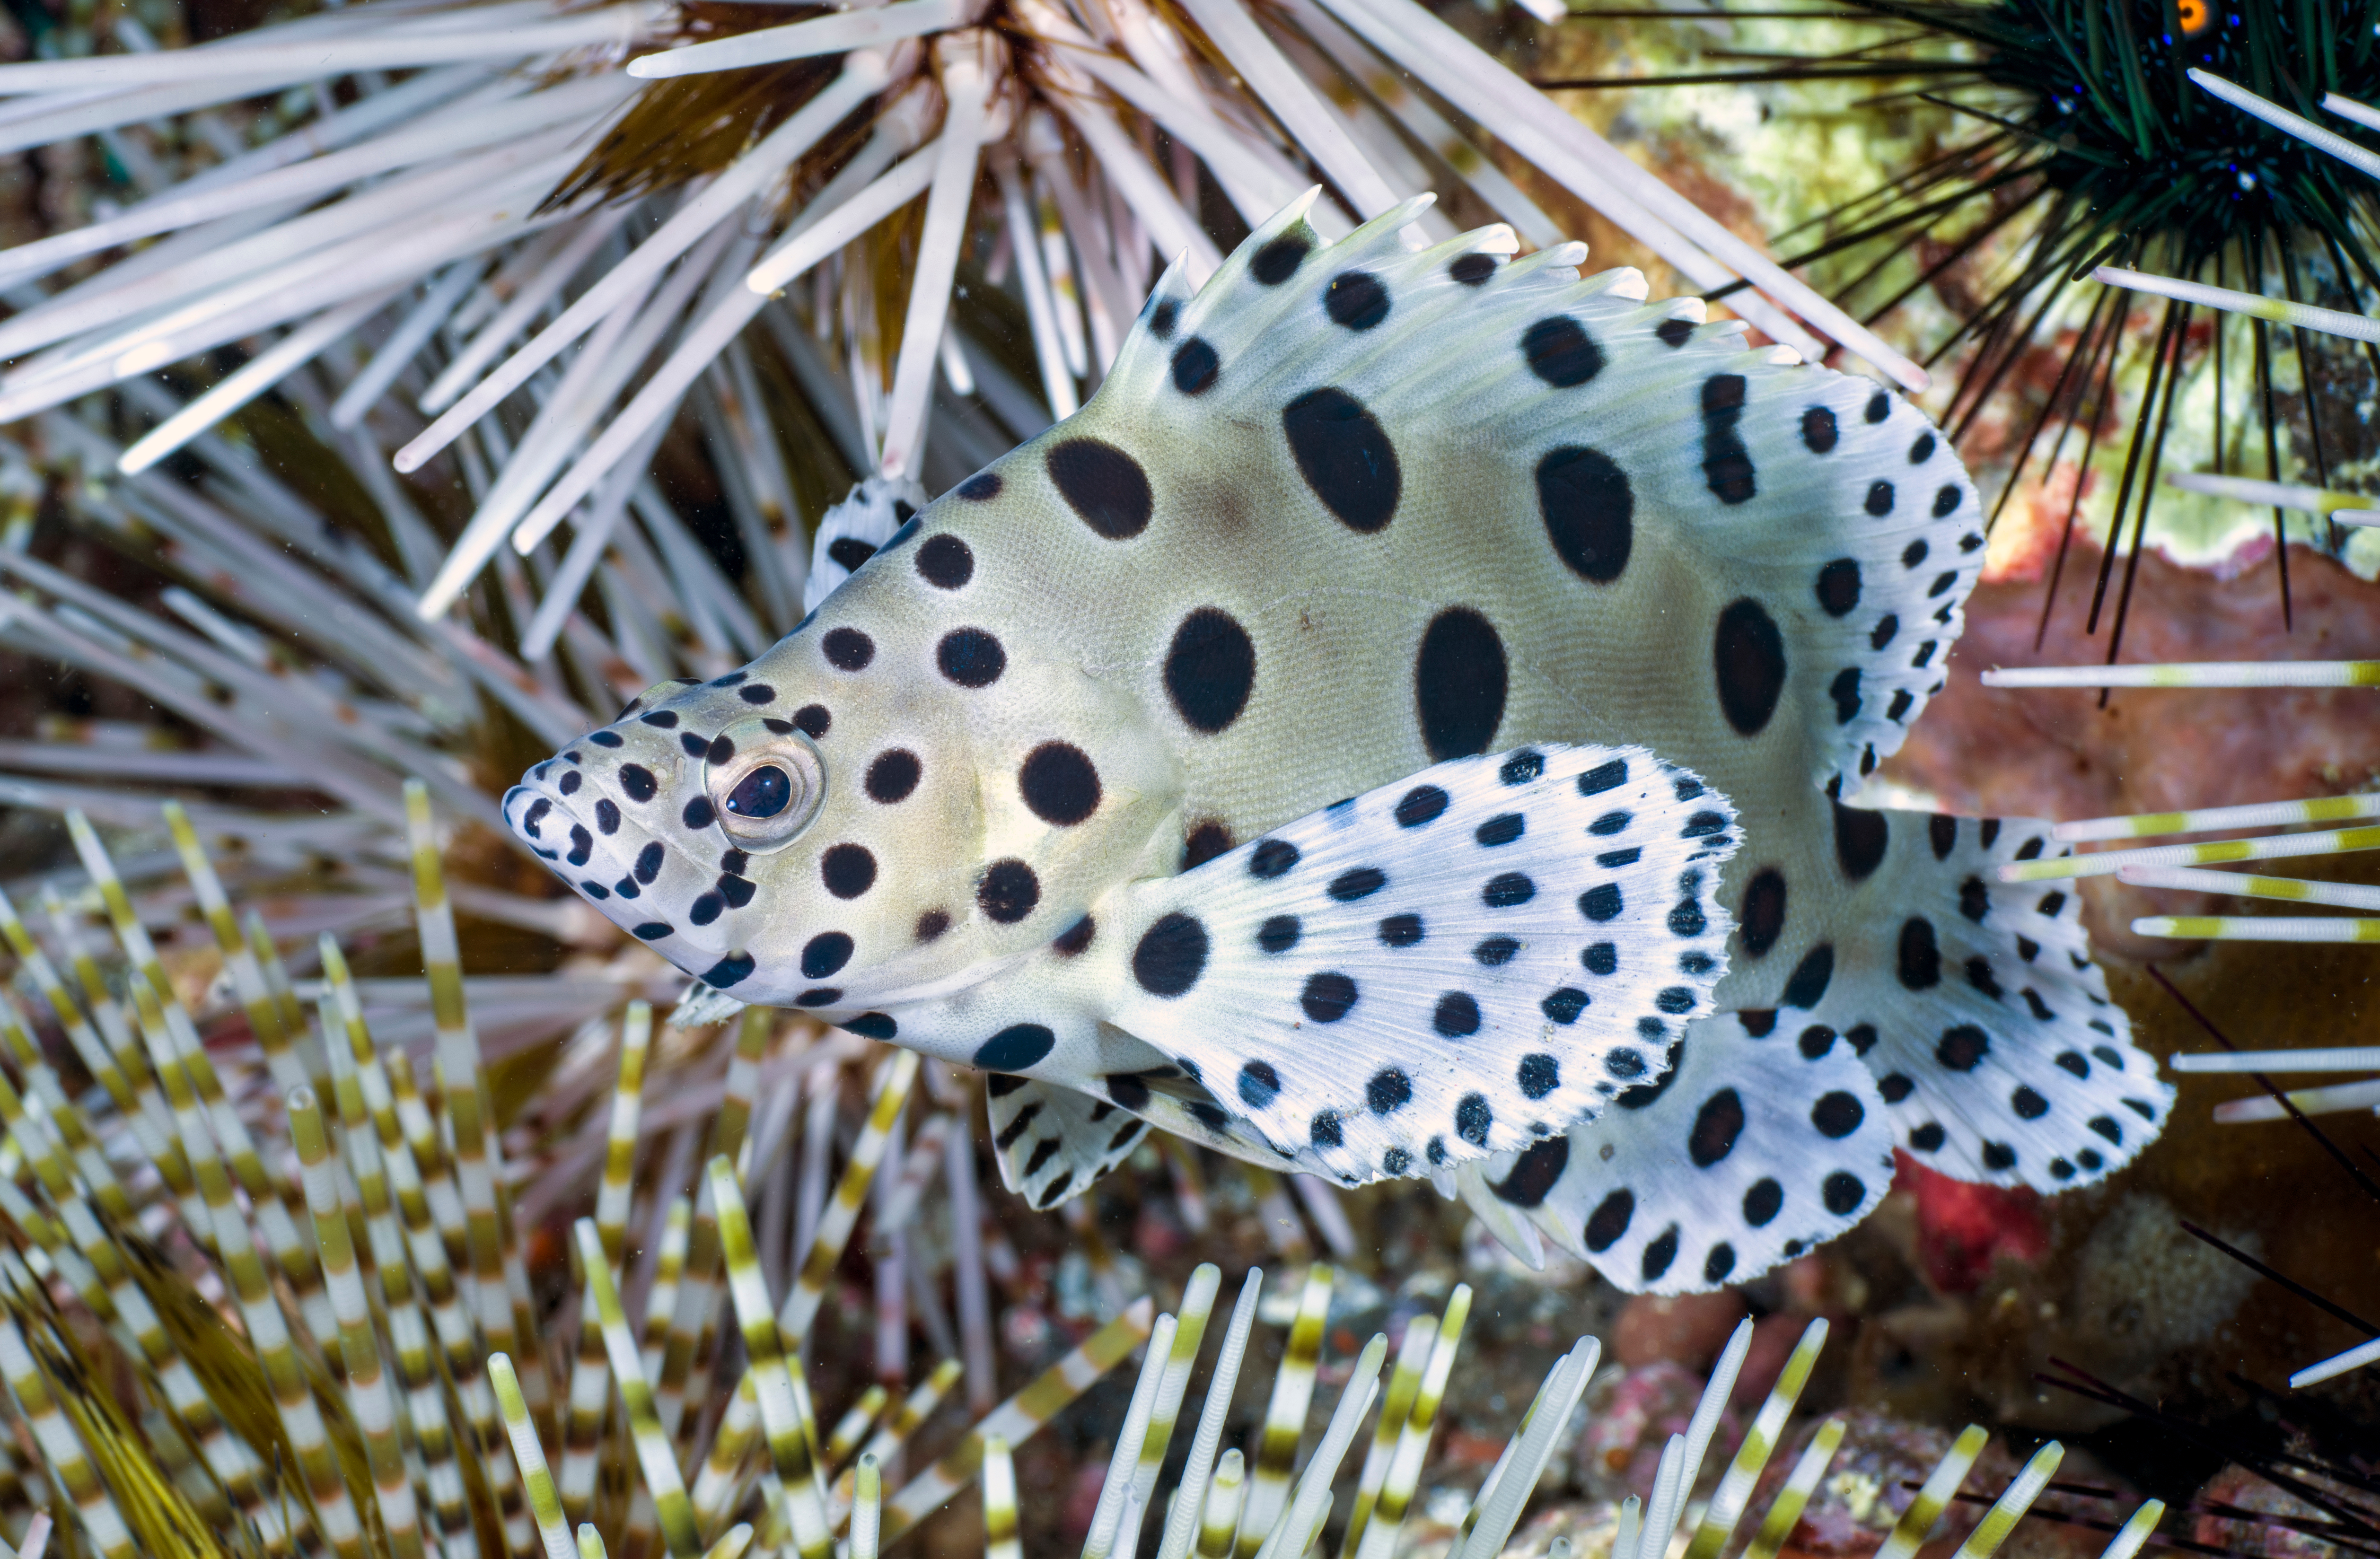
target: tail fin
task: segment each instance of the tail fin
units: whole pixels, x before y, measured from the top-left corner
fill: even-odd
[[[2052,1190],[2090,1183],[2126,1163],[2157,1134],[2173,1095],[2148,1056],[2131,1044],[2129,1018],[2108,999],[2104,973],[2090,958],[2072,883],[1999,884],[1995,866],[2058,852],[2046,821],[1844,811],[1876,820],[1861,830],[1877,856],[1832,945],[1831,969],[1795,978],[1774,1015],[1744,1014],[1752,1027],[1766,1021],[1816,1045],[1824,1030],[1845,1041],[1874,1074],[1900,1146],[1930,1167],[1962,1179]]]
[[[1629,1090],[1594,1122],[1461,1170],[1456,1180],[1467,1202],[1494,1220],[1516,1212],[1625,1291],[1679,1294],[1739,1282],[1845,1232],[1867,1215],[1891,1181],[1893,1146],[1957,1178],[2052,1190],[2085,1184],[2115,1170],[2153,1140],[2172,1099],[2087,953],[2071,884],[1999,885],[1992,868],[2049,850],[2046,823],[1844,810],[1840,820],[1867,870],[1828,940],[1803,955],[1777,1009],[1716,1014],[1689,1023],[1656,1082]]]

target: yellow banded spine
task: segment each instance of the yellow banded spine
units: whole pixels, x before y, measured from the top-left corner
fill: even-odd
[[[1198,1559],[1227,1559],[1232,1551],[1244,1505],[1245,1474],[1243,1453],[1235,1448],[1225,1452],[1215,1469],[1199,1519],[1198,1531],[1194,1551]]]
[[[233,1200],[231,1179],[208,1142],[208,1130],[181,1064],[172,1057],[160,1057],[157,1070],[171,1101],[213,1224],[221,1260],[229,1277],[252,1346],[273,1391],[283,1429],[297,1457],[316,1521],[339,1559],[364,1559],[365,1543],[359,1518],[329,1442],[328,1433],[247,1223]],[[140,980],[131,982],[145,1029],[154,1033],[154,996]]]
[[[671,1559],[692,1559],[700,1550],[693,1517],[672,1446],[654,1415],[650,1387],[642,1372],[637,1345],[603,1258],[600,1239],[590,1219],[580,1218],[573,1229],[636,1449]]]
[[[178,854],[204,919],[213,936],[238,999],[264,1057],[277,1089],[284,1096],[310,1082],[298,1061],[291,1033],[252,948],[241,932],[226,894],[185,810],[177,801],[168,800],[162,807]]]
[[[100,968],[83,943],[75,919],[53,888],[43,888],[44,907],[82,991],[83,1000],[108,1052],[133,1095],[137,1106],[128,1118],[135,1135],[176,1201],[184,1225],[203,1249],[213,1254],[212,1220],[200,1195],[172,1114],[121,1008],[111,994]]]
[[[546,1559],[575,1559],[574,1546],[552,1477],[511,1359],[501,1351],[489,1356],[488,1370],[529,1506],[539,1531]]]
[[[706,1179],[698,1178],[684,1272],[669,1318],[656,1384],[656,1409],[666,1431],[675,1437],[690,1433],[695,1424],[685,1419],[684,1408],[699,1352],[712,1334],[718,1299],[719,1257],[716,1223]],[[741,1166],[747,1145],[747,1134],[759,1080],[759,1067],[771,1037],[771,1020],[766,1009],[752,1008],[741,1014],[719,1110],[704,1158],[723,1155]]]
[[[1713,1493],[1683,1559],[1716,1559],[1732,1534],[1759,1478],[1775,1449],[1828,1335],[1828,1323],[1821,1316],[1807,1326],[1751,1425],[1730,1466]]]
[[[672,1199],[664,1218],[652,1286],[648,1293],[640,1343],[640,1358],[649,1378],[658,1376],[679,1287],[683,1281],[692,1219],[691,1202],[682,1194]]]
[[[26,1078],[28,1106],[42,1117],[73,1163],[93,1200],[113,1218],[128,1219],[134,1215],[132,1205],[78,1106],[71,1102],[46,1057],[33,1040],[13,994],[0,988],[0,1033]]]
[[[455,1460],[454,1430],[431,1352],[431,1323],[425,1322],[409,1267],[418,1267],[435,1323],[454,1363],[457,1391],[466,1391],[479,1376],[468,1318],[456,1301],[443,1244],[431,1231],[410,1153],[398,1130],[393,1087],[364,1018],[360,999],[336,939],[326,933],[317,942],[327,991],[321,1009],[323,1049],[359,1202],[404,1387],[406,1416],[423,1453],[426,1483],[448,1547],[473,1545],[462,1475]],[[391,1056],[395,1066],[407,1065],[401,1049]]]
[[[1261,1427],[1235,1548],[1235,1559],[1252,1559],[1283,1510],[1318,1366],[1334,1275],[1330,1265],[1318,1263],[1309,1268]]]
[[[125,1075],[92,1029],[48,956],[32,937],[6,893],[0,891],[0,932],[44,1003],[49,1006],[85,1067],[128,1118],[137,1115],[139,1106]]]
[[[1358,1559],[1390,1559],[1420,1482],[1431,1436],[1465,1325],[1473,1296],[1469,1285],[1458,1285],[1451,1295],[1414,1400],[1358,1553]]]
[[[2056,1472],[2064,1454],[2062,1444],[2052,1440],[2038,1449],[1955,1553],[1952,1559],[1990,1559]]]
[[[417,1435],[422,1437],[431,1491],[450,1559],[458,1548],[467,1555],[476,1555],[477,1548],[466,1486],[456,1465],[464,1444],[477,1450],[481,1442],[476,1419],[468,1412],[471,1400],[487,1393],[477,1343],[409,1145],[393,1109],[375,1117],[380,1154],[406,1232],[406,1242],[436,1338],[466,1411],[466,1422],[454,1424],[434,1375],[410,1398]],[[396,1103],[412,1094],[411,1070],[403,1050],[393,1050],[383,1062]],[[427,1425],[443,1425],[445,1432],[436,1435],[448,1455],[434,1458]],[[455,1470],[451,1480],[440,1478],[441,1463]]]
[[[612,1100],[606,1148],[595,1213],[596,1227],[616,1282],[626,1241],[626,1227],[631,1209],[637,1140],[641,1109],[643,1080],[650,1043],[652,1009],[646,1001],[631,1001],[624,1013],[618,1071]]]
[[[507,1243],[497,1195],[495,1143],[479,1043],[468,1013],[458,940],[436,844],[427,788],[419,780],[406,780],[405,794],[416,900],[416,923],[431,991],[436,1059],[443,1080],[442,1100],[454,1133],[455,1178],[463,1206],[475,1304],[487,1348],[518,1353],[516,1294],[525,1298],[528,1289],[516,1248]],[[507,1547],[517,1559],[535,1542],[507,1459],[495,1456],[490,1444],[491,1479],[504,1509]],[[521,1356],[519,1373],[534,1412],[549,1396],[539,1349]],[[485,1441],[494,1427],[491,1421],[481,1432]]]
[[[1962,1431],[1923,1483],[1877,1552],[1875,1559],[1909,1559],[1925,1541],[1988,1442],[1988,1432],[1979,1425],[1969,1425]]]
[[[707,1169],[727,1271],[729,1291],[747,1353],[747,1376],[753,1381],[773,1467],[783,1489],[785,1519],[801,1559],[826,1559],[833,1543],[820,1490],[813,1448],[815,1437],[793,1384],[742,1198],[729,1158],[713,1157]]]
[[[821,1454],[822,1464],[831,1475],[849,1459],[890,1398],[890,1395],[881,1384],[871,1384],[844,1413],[829,1434]]]
[[[886,1540],[895,1539],[932,1512],[978,1475],[987,1438],[998,1436],[1014,1446],[1023,1443],[1143,1344],[1153,1330],[1153,1301],[1143,1296],[978,1422],[953,1450],[909,1481],[887,1505],[884,1517]]]
[[[0,1376],[6,1377],[47,1472],[75,1507],[79,1525],[103,1559],[132,1559],[135,1550],[131,1533],[93,1466],[81,1438],[59,1405],[14,1313],[0,1313]]]
[[[1210,1262],[1195,1268],[1176,1313],[1177,1326],[1165,1363],[1150,1420],[1133,1475],[1133,1493],[1142,1511],[1148,1510],[1220,1287],[1220,1269]]]
[[[405,1462],[394,1402],[387,1387],[367,1295],[356,1262],[325,1127],[311,1089],[302,1086],[289,1093],[286,1101],[294,1142],[303,1167],[303,1179],[329,1298],[337,1320],[339,1352],[345,1369],[351,1413],[362,1435],[381,1520],[396,1559],[420,1559],[424,1553],[418,1511]]]
[[[310,1332],[325,1337],[334,1334],[336,1323],[322,1292],[320,1269],[310,1241],[301,1239],[282,1188],[271,1182],[247,1129],[225,1092],[188,1015],[181,1004],[105,849],[81,812],[70,810],[66,818],[76,851],[98,888],[116,937],[138,977],[130,983],[137,995],[144,985],[159,1008],[155,1024],[141,1006],[143,1034],[150,1036],[153,1066],[171,1056],[185,1072],[232,1172],[248,1196],[274,1260],[297,1295]],[[161,1028],[167,1040],[162,1048],[155,1036]]]
[[[596,1492],[602,1435],[610,1396],[608,1360],[592,1279],[582,1279],[577,1350],[568,1385],[565,1408],[565,1432],[559,1489],[565,1517],[575,1524],[586,1520],[591,1513]]]
[[[985,1440],[981,1480],[986,1541],[985,1559],[1022,1559],[1016,1483],[1010,1448],[1004,1439],[994,1435]]]
[[[1744,1559],[1775,1559],[1800,1521],[1801,1516],[1840,1444],[1846,1429],[1845,1420],[1831,1417],[1820,1425],[1790,1472],[1744,1553]]]
[[[1370,1444],[1358,1477],[1355,1499],[1341,1546],[1341,1559],[1354,1559],[1380,1493],[1400,1437],[1408,1420],[1437,1335],[1438,1319],[1424,1313],[1408,1321]]]
[[[798,1340],[806,1337],[832,1274],[841,1258],[916,1075],[920,1060],[916,1051],[894,1051],[880,1077],[871,1112],[853,1147],[844,1172],[820,1221],[819,1228],[777,1319],[778,1329]]]

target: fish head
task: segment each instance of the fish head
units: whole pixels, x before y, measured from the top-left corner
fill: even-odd
[[[1148,731],[1128,673],[1099,673],[1062,648],[1026,569],[1010,585],[976,561],[1015,541],[977,504],[962,538],[937,526],[934,509],[908,523],[794,632],[743,669],[708,682],[664,682],[524,776],[503,806],[514,832],[603,914],[688,973],[750,1003],[808,1007],[829,1020],[961,987],[1058,938],[1113,884],[1144,872],[1160,826],[1178,809],[1179,778],[1167,745]]]

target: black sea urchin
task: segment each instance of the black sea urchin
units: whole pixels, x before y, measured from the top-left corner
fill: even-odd
[[[1946,292],[1955,268],[1980,262],[1988,281],[1951,305],[1959,317],[1923,361],[1960,363],[1944,425],[1964,441],[2000,390],[2040,372],[2018,373],[2036,348],[2060,343],[2054,384],[2022,411],[1995,519],[2047,443],[2046,471],[2080,430],[2087,466],[2102,439],[2128,439],[2090,615],[2095,632],[2129,514],[2135,554],[2144,530],[2180,386],[2204,369],[2215,377],[2214,447],[2187,456],[2224,470],[2226,376],[2246,375],[2268,480],[2294,451],[2325,488],[2342,450],[2341,398],[2315,392],[2349,364],[2317,362],[2301,329],[2277,344],[2260,320],[2237,342],[2227,320],[2192,332],[2193,306],[2178,300],[2135,320],[2131,299],[2087,284],[2095,266],[2111,264],[2313,301],[2345,296],[2356,308],[2380,291],[2372,248],[2373,186],[2334,157],[2211,96],[2188,76],[2198,68],[2289,108],[2313,113],[2330,93],[2364,102],[2380,93],[2380,12],[2360,0],[2247,6],[2206,0],[1851,0],[1817,15],[1883,23],[1884,36],[1846,53],[1738,56],[1743,66],[1687,76],[1626,79],[1624,85],[1872,79],[1882,91],[1870,104],[1931,103],[1952,110],[1974,128],[1780,241],[1811,240],[1783,263],[1868,261],[1840,296],[1845,307],[1872,322],[1928,286]],[[2276,393],[2275,352],[2296,352],[2301,394]],[[2111,417],[2136,394],[2128,429]],[[1623,85],[1596,80],[1539,82],[1548,87]]]

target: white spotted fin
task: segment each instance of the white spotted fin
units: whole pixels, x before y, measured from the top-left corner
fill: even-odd
[[[2151,1057],[2130,1043],[2130,1020],[2107,997],[2104,972],[2091,960],[2071,881],[2003,884],[1994,879],[1997,865],[2052,852],[2048,822],[1840,810],[1836,838],[1839,862],[1890,915],[1803,955],[1775,1015],[1779,1033],[1803,1033],[1813,1024],[1839,1033],[1876,1077],[1900,1144],[1919,1162],[1959,1179],[2054,1190],[2092,1183],[2129,1161],[2156,1135],[2174,1096]],[[1747,887],[1744,921],[1760,913],[1758,879]]]
[[[1251,1133],[1289,1166],[1353,1184],[1522,1147],[1594,1116],[1621,1088],[1653,1076],[1682,1023],[1709,1009],[1709,991],[1723,971],[1729,920],[1712,894],[1734,842],[1734,809],[1694,776],[1640,748],[1548,745],[1449,762],[1302,818],[1178,876],[1132,885],[1101,911],[1096,959],[1109,985],[1105,1019],[1173,1061],[1211,1097],[1173,1130]],[[1144,1086],[1128,1102],[1153,1105]]]
[[[1148,1125],[1111,1100],[1096,1099],[1062,1085],[1009,1074],[993,1073],[986,1080],[989,1115],[1003,1184],[1037,1208],[1047,1208],[1084,1190],[1126,1157],[1148,1132]]]
[[[1828,1028],[1759,1022],[1756,1035],[1737,1014],[1720,1014],[1691,1022],[1659,1079],[1624,1091],[1603,1118],[1569,1133],[1458,1171],[1463,1199],[1495,1229],[1517,1215],[1626,1291],[1671,1294],[1709,1289],[1761,1272],[1842,1234],[1870,1213],[1892,1182],[1893,1130],[1875,1081],[1852,1049]]]
[[[811,612],[929,502],[924,489],[913,478],[870,476],[855,485],[845,498],[831,507],[816,525],[812,555],[803,594],[803,611]]]

